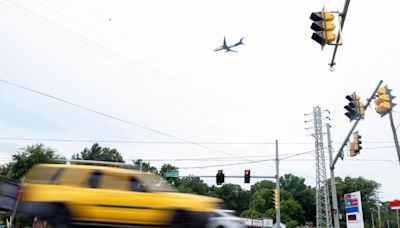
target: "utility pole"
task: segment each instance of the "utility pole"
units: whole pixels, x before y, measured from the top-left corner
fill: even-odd
[[[331,181],[331,190],[332,194],[331,195],[332,199],[334,226],[336,228],[340,228],[339,218],[339,214],[337,198],[336,187],[336,182],[334,172],[335,171],[331,169],[330,171]],[[331,126],[327,123],[326,125],[327,131],[328,148],[329,156],[329,162],[332,163],[332,153],[333,153],[331,140],[330,129]]]
[[[276,228],[280,228],[280,184],[279,167],[279,162],[278,145],[278,140],[275,141],[276,145],[276,180],[276,189],[278,196],[278,208],[274,209],[276,210]]]
[[[390,124],[392,129],[395,145],[397,151],[399,162],[400,164],[400,148],[398,139],[396,130],[393,119],[392,110],[390,110],[389,114]]]
[[[371,218],[372,228],[375,228],[374,219],[373,210],[371,210]]]
[[[380,206],[378,203],[378,228],[381,228],[381,217],[380,210]]]

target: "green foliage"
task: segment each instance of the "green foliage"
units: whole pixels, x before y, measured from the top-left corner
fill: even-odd
[[[273,207],[272,202],[272,198],[271,189],[260,188],[251,195],[251,199],[250,201],[249,208],[252,209],[256,210],[261,213],[267,212],[266,211],[267,209]]]
[[[8,169],[11,169],[11,178],[17,180],[21,179],[32,166],[36,164],[43,163],[50,163],[57,159],[66,159],[56,154],[54,150],[50,148],[45,148],[43,144],[35,144],[37,145],[28,146],[24,148],[19,152],[15,155],[13,155],[12,163],[10,165]]]
[[[214,196],[219,198],[223,200],[224,202],[225,208],[228,209],[233,210],[239,215],[245,210],[248,208],[250,195],[250,191],[243,190],[240,185],[230,184],[224,184],[223,186],[219,188],[215,188],[214,192]]]
[[[178,178],[172,177],[165,177],[165,174],[168,172],[178,171],[178,168],[174,166],[173,166],[170,164],[164,164],[161,168],[159,173],[161,177],[165,178],[168,182],[174,186],[176,186],[177,183],[175,182],[179,179]]]
[[[89,160],[100,161],[119,162],[124,162],[124,161],[121,154],[115,149],[111,149],[106,147],[100,147],[98,143],[94,143],[90,149],[86,148],[81,152],[73,155],[71,160]]]
[[[313,221],[316,215],[315,208],[315,190],[309,186],[305,185],[305,179],[291,174],[286,174],[280,178],[281,187],[286,191],[290,192],[294,200],[298,202],[302,209],[304,213],[303,217],[299,220],[296,220],[301,224],[305,224],[305,221]],[[284,199],[289,199],[287,198],[281,197]]]
[[[225,184],[219,187],[213,185],[209,187],[200,177],[191,176],[182,178],[167,178],[167,181],[176,187],[179,192],[206,195],[221,198],[224,202],[226,209],[235,210],[241,217],[254,218],[263,218],[261,217],[275,218],[275,211],[272,199],[273,197],[271,190],[276,188],[276,183],[268,180],[261,181],[256,183],[252,186],[250,191],[242,189],[240,185],[230,184]],[[291,174],[286,174],[280,178],[281,189],[280,190],[280,199],[281,221],[286,224],[288,228],[305,224],[305,221],[315,221],[315,189],[305,184],[305,179]],[[34,164],[41,163],[49,163],[62,157],[55,154],[54,150],[50,148],[45,148],[43,144],[28,146],[14,155],[11,163],[0,166],[0,174],[4,176],[10,173],[13,179],[20,179]],[[375,208],[378,201],[376,193],[381,185],[374,181],[365,179],[361,177],[355,178],[347,177],[343,180],[337,177],[337,189],[339,205],[339,212],[344,214],[344,194],[357,191],[361,191],[364,216],[366,227],[371,223],[371,208]],[[90,149],[86,148],[81,152],[73,155],[71,159],[77,159],[119,162],[124,162],[123,158],[117,150],[99,146],[96,142]],[[170,164],[164,164],[158,173],[157,168],[141,160],[135,160],[130,168],[137,169],[141,169],[146,172],[152,172],[163,176],[166,172],[177,171],[178,168]],[[390,225],[395,225],[395,214],[390,209],[386,203],[382,208],[382,215],[384,220],[386,217]]]
[[[274,189],[276,186],[277,185],[273,182],[268,180],[265,180],[258,182],[251,186],[251,194],[253,195],[257,190],[262,189]]]
[[[304,211],[301,206],[296,200],[292,199],[288,199],[281,202],[281,209],[282,221],[295,221],[302,222],[305,220],[304,215]]]
[[[150,163],[144,162],[140,159],[133,161],[133,165],[132,169],[141,170],[144,172],[148,172],[156,174],[158,174],[158,171],[156,167],[150,165]]]
[[[262,214],[256,210],[254,209],[250,209],[243,211],[240,215],[240,217],[249,218],[258,219],[256,218],[261,218],[262,216]]]
[[[359,191],[361,192],[362,205],[363,207],[364,220],[366,224],[371,224],[371,208],[374,208],[378,201],[379,201],[377,197],[376,193],[380,187],[380,184],[372,180],[368,180],[362,177],[354,178],[349,177],[345,177],[344,181],[340,178],[336,178],[337,186],[337,190],[339,209],[339,213],[345,214],[344,206],[345,208],[344,201],[344,194]],[[330,180],[328,182],[330,185]]]
[[[176,186],[179,192],[188,193],[192,193],[202,195],[210,195],[210,193],[208,185],[202,180],[198,177],[192,176],[188,176],[190,177],[186,177],[182,178],[176,182]]]

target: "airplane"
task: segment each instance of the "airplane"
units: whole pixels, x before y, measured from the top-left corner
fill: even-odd
[[[227,50],[224,52],[230,52],[228,51],[234,52],[238,52],[230,48],[232,48],[240,45],[244,45],[242,41],[243,41],[244,37],[240,39],[240,41],[233,45],[228,46],[226,43],[226,40],[224,36],[224,38],[223,45],[220,47],[215,49],[214,51]]]

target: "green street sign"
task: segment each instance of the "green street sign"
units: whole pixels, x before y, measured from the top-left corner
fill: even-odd
[[[164,175],[164,177],[179,177],[179,172],[177,171],[169,171],[171,172],[166,172]]]

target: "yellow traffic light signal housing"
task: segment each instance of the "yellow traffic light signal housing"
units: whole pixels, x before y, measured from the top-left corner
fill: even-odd
[[[335,41],[336,39],[336,34],[332,31],[334,31],[336,26],[335,25],[332,21],[333,21],[335,17],[334,13],[322,11],[318,12],[313,12],[310,17],[311,20],[313,20],[311,27],[315,32],[313,34],[311,38],[321,45],[322,50],[325,45],[325,44],[329,44]]]
[[[223,170],[218,170],[217,174],[216,175],[216,184],[218,185],[222,185],[220,184],[224,183],[224,175]]]
[[[250,183],[250,170],[245,170],[244,173],[244,183]]]
[[[279,193],[276,189],[272,189],[271,192],[273,196],[273,200],[272,201],[275,209],[278,209],[279,207]]]
[[[361,139],[361,135],[358,134],[358,132],[354,132],[353,137],[353,141],[350,145],[350,157],[353,157],[359,154],[362,148],[361,143],[362,145]]]
[[[383,87],[378,88],[375,102],[376,106],[375,109],[377,113],[381,114],[381,117],[385,116],[388,112],[389,113],[396,104],[393,103],[393,100],[395,97],[391,95],[391,90],[387,88],[387,86]]]

